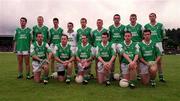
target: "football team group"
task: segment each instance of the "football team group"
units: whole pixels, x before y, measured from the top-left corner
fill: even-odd
[[[131,14],[129,19],[130,23],[126,26],[120,23],[121,19],[119,14],[114,14],[113,19],[114,23],[106,30],[103,26],[103,19],[97,19],[96,23],[98,28],[94,30],[87,26],[87,18],[81,18],[80,21],[81,27],[76,31],[74,31],[72,22],[67,23],[67,29],[66,33],[59,25],[59,21],[58,18],[53,18],[53,24],[54,26],[50,29],[43,24],[44,20],[42,16],[38,16],[37,20],[37,24],[31,29],[26,26],[28,20],[24,17],[20,17],[20,27],[16,29],[14,40],[14,52],[16,52],[18,63],[18,79],[23,79],[23,63],[25,63],[26,69],[26,79],[34,79],[35,82],[42,82],[45,84],[47,84],[50,78],[49,74],[49,70],[51,70],[50,73],[57,73],[57,80],[66,82],[68,85],[73,79],[71,78],[81,76],[83,80],[82,79],[82,84],[88,84],[90,79],[95,78],[99,84],[106,84],[107,86],[111,84],[111,81],[115,80],[114,76],[115,68],[118,67],[119,69],[119,78],[128,80],[129,86],[131,88],[135,88],[138,80],[145,85],[150,85],[154,87],[156,86],[155,78],[157,73],[160,82],[166,82],[163,76],[162,60],[163,50],[162,41],[165,36],[165,30],[163,24],[156,21],[156,13],[150,13],[149,18],[150,22],[143,27],[141,24],[137,23],[137,14]],[[95,71],[95,76],[91,73],[93,68]],[[30,62],[30,56],[32,59],[32,65]],[[117,59],[118,63],[114,64]],[[31,74],[31,66],[32,68],[32,77]],[[95,64],[93,67],[93,59]],[[71,75],[75,73],[75,76]]]

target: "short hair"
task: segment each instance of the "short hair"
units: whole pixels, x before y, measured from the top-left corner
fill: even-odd
[[[132,35],[133,34],[129,31],[125,31],[125,33],[128,33]]]
[[[104,33],[101,34],[103,35],[107,35],[105,36],[109,37],[109,33],[108,32],[104,32]]]
[[[27,22],[27,19],[25,17],[21,17],[20,20],[22,19],[26,21],[24,22]]]
[[[143,32],[143,33],[150,32],[151,35],[151,30],[147,29],[146,28]]]
[[[45,19],[42,17],[44,16],[38,16],[37,20],[39,18]]]
[[[86,20],[84,21],[87,22],[87,19],[85,18],[81,18],[81,22],[82,20]]]
[[[87,35],[83,33],[82,36],[86,36],[87,39]]]
[[[39,34],[43,35],[42,34],[41,32],[37,32],[36,34],[36,38]]]
[[[120,16],[119,14],[115,14],[114,17],[117,16],[121,17]]]
[[[66,34],[62,34],[62,38],[64,35],[68,40],[68,36]]]
[[[130,17],[137,17],[137,15],[135,14],[131,14]]]
[[[59,22],[58,18],[53,18],[53,21],[58,21]]]
[[[68,24],[72,24],[70,25],[74,26],[72,22],[68,22]]]
[[[101,19],[97,19],[97,21],[99,21],[103,22],[103,20]]]
[[[154,13],[150,13],[149,16],[152,15],[154,15],[156,18],[156,14]]]

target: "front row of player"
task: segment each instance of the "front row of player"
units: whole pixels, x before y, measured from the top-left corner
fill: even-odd
[[[99,84],[105,83],[106,85],[110,85],[111,78],[111,72],[112,68],[115,63],[116,54],[117,55],[121,56],[120,63],[120,69],[123,79],[127,79],[130,87],[134,88],[136,84],[136,74],[138,68],[140,70],[141,78],[141,82],[146,85],[150,83],[152,86],[156,86],[155,79],[157,70],[157,66],[156,64],[160,59],[161,54],[155,43],[150,40],[151,34],[151,30],[144,30],[143,35],[144,39],[141,43],[136,43],[131,41],[132,34],[129,32],[125,32],[124,39],[122,43],[115,45],[108,41],[109,36],[106,32],[102,34],[102,42],[98,43],[97,47],[92,47],[87,41],[87,36],[82,35],[82,43],[75,47],[71,47],[67,42],[69,37],[63,34],[61,38],[61,43],[54,45],[50,48],[48,44],[43,41],[43,37],[41,33],[38,33],[36,37],[37,41],[32,44],[30,52],[31,52],[34,78],[36,82],[41,82],[41,70],[44,70],[43,81],[45,84],[48,83],[48,61],[51,59],[52,55],[55,57],[56,63],[57,79],[60,81],[64,81],[67,83],[71,82],[73,62],[77,62],[77,66],[76,68],[78,71],[76,79],[75,77],[76,82],[87,84],[89,80],[89,72],[90,74],[92,59],[97,60],[97,66],[96,73],[97,80]]]

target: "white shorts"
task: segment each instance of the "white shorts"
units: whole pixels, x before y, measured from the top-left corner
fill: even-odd
[[[53,54],[57,53],[56,52],[55,48],[55,44],[51,43],[53,44],[50,44],[50,47]]]
[[[102,63],[100,62],[98,62],[97,65],[97,72],[102,73],[104,72],[104,68]]]
[[[128,64],[124,63],[121,63],[121,67],[122,73],[123,75],[128,74],[129,74],[129,68]]]
[[[161,53],[161,55],[164,51],[162,44],[162,42],[157,42],[156,44],[159,49]]]
[[[65,69],[64,65],[60,63],[56,63],[57,72],[61,71],[65,71]]]
[[[82,67],[81,63],[78,63],[78,72],[83,72],[91,70],[89,69],[91,68],[84,69],[84,67]]]
[[[92,55],[95,56],[97,55],[97,52],[96,47],[92,47]]]
[[[30,54],[29,51],[17,51],[16,55],[29,55]]]
[[[32,61],[33,72],[40,72],[41,70],[41,68],[39,68],[40,62],[36,61]]]
[[[77,50],[76,46],[72,46],[71,48],[73,49],[71,49],[73,54],[76,54]]]
[[[149,66],[146,65],[140,62],[140,66],[139,64],[140,68],[140,74],[148,74],[149,72]]]

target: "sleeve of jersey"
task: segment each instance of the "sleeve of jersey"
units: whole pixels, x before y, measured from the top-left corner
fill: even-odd
[[[163,25],[162,26],[162,38],[164,39],[166,35],[165,29]]]
[[[142,52],[140,44],[139,46],[139,58],[143,58],[142,56]]]
[[[96,56],[97,58],[100,57],[99,47],[97,45],[96,50]]]
[[[112,49],[116,54],[116,45],[114,44],[113,43],[111,47]]]
[[[140,48],[138,44],[136,44],[135,47],[136,51],[135,49],[135,54],[139,55],[139,48]]]
[[[52,52],[51,49],[47,43],[46,44],[47,51],[48,53]]]
[[[17,31],[17,29],[14,33],[14,34],[13,40],[16,41],[17,39],[17,33],[16,35]]]
[[[74,48],[71,46],[70,47],[70,54],[71,56],[75,56],[76,54],[76,49],[72,49]]]
[[[58,48],[57,45],[55,45],[54,50],[55,57],[58,57],[59,56],[58,52]]]
[[[117,47],[117,51],[119,54],[123,54],[124,52],[124,51],[121,44],[117,44],[116,49]]]
[[[31,43],[30,50],[30,55],[33,56],[35,55],[34,45],[32,44]]]
[[[161,54],[160,49],[159,49],[157,44],[156,43],[155,48],[156,56],[160,56]]]

